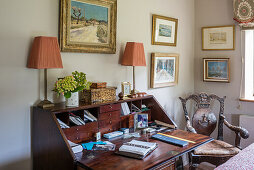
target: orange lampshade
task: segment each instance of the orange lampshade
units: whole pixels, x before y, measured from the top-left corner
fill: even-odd
[[[30,68],[40,69],[55,68],[63,68],[60,51],[57,39],[56,37],[52,37],[38,36],[40,37],[35,37],[33,43],[28,60],[27,67]]]
[[[127,42],[124,53],[121,63],[122,65],[129,66],[146,66],[146,63],[144,49],[143,43],[131,42]]]

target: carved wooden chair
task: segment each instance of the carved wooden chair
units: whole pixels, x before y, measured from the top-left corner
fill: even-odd
[[[230,158],[235,155],[240,151],[240,143],[241,137],[245,139],[249,137],[248,131],[243,128],[238,126],[234,126],[227,122],[224,115],[224,101],[226,97],[221,98],[215,95],[208,95],[205,93],[198,94],[194,94],[184,99],[179,97],[182,103],[183,109],[185,115],[187,130],[191,132],[205,135],[210,136],[215,129],[217,124],[217,120],[215,114],[211,111],[210,106],[210,102],[213,100],[218,100],[220,104],[218,127],[218,134],[217,138],[218,139],[199,147],[189,154],[190,164],[190,168],[193,169],[201,162],[208,162],[213,164],[217,166],[225,162]],[[235,142],[235,147],[223,141],[223,124],[225,124],[230,130],[234,131],[236,135]],[[197,109],[193,116],[191,122],[186,106],[186,102],[191,99],[195,101],[197,105]]]

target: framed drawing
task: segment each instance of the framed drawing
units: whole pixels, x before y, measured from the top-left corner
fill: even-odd
[[[229,25],[231,26],[223,26],[207,27],[203,27],[202,30],[202,50],[234,50],[235,48],[235,26],[233,25]]]
[[[178,72],[179,60],[179,56],[178,54],[158,53],[152,53],[151,73],[151,79],[150,77],[151,82],[150,84],[151,88],[165,87],[169,86],[173,86],[177,84],[178,80]]]
[[[217,82],[230,82],[230,67],[229,58],[203,58],[203,66],[204,72],[203,79],[204,81]]]
[[[61,0],[60,21],[59,38],[60,36],[60,45],[61,51],[68,52],[74,52],[97,53],[115,53],[116,47],[116,31],[117,9],[117,0]]]
[[[122,92],[124,96],[125,97],[131,94],[131,83],[127,82],[123,82],[121,83],[122,85]]]
[[[152,40],[152,44],[155,45],[176,46],[177,40],[177,35],[178,19],[163,16],[155,15],[155,14],[151,17],[153,17],[153,21]]]

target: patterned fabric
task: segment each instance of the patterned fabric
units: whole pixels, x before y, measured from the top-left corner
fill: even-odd
[[[237,148],[223,141],[217,140],[213,140],[213,141],[201,146],[194,150],[194,154],[199,155],[234,155],[238,153],[239,153],[240,149]]]
[[[254,168],[254,143],[253,143],[246,148],[241,151],[235,156],[231,158],[225,163],[216,168],[215,170],[253,170]]]
[[[242,27],[248,28],[250,27],[254,27],[254,1],[252,0],[233,0],[234,12],[234,20],[235,20],[240,23],[238,24]]]

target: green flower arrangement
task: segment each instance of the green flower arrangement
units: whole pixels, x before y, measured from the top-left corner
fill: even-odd
[[[80,91],[84,89],[89,89],[91,84],[91,82],[87,81],[86,78],[86,74],[82,72],[79,72],[75,71],[74,73],[73,71],[71,76],[67,76],[63,78],[56,81],[55,86],[53,90],[53,91],[58,93],[59,95],[62,94],[63,94],[65,98],[69,98],[71,97],[71,93],[74,93]]]

